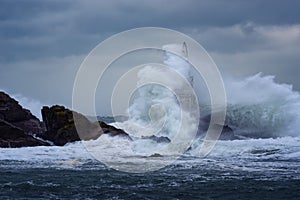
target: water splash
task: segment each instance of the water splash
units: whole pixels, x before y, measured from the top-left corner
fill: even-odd
[[[235,80],[231,78],[225,79],[225,84],[228,100],[226,123],[235,130],[236,134],[256,138],[263,138],[285,136],[295,136],[299,135],[300,121],[300,97],[299,93],[293,90],[291,85],[275,83],[274,78],[276,77],[269,75],[265,76],[261,73],[256,74],[256,75],[248,77],[243,80]]]

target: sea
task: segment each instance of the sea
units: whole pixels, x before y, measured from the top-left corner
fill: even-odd
[[[211,153],[206,158],[201,158],[187,154],[182,156],[173,163],[161,169],[144,173],[131,173],[119,171],[104,164],[92,157],[80,142],[61,147],[35,147],[13,148],[0,148],[0,193],[1,199],[300,199],[300,137],[282,137],[274,139],[254,139],[227,141],[219,141]]]

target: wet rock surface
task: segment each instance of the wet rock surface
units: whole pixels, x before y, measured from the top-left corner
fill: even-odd
[[[63,106],[55,105],[56,106],[48,107],[46,106],[42,108],[42,115],[46,130],[44,133],[37,135],[44,139],[52,142],[56,145],[61,146],[65,145],[66,143],[78,141],[83,140],[87,140],[96,139],[103,134],[108,134],[113,137],[118,136],[127,137],[125,138],[131,139],[127,133],[121,129],[116,128],[101,121],[93,123],[88,120],[85,116],[77,112],[68,109]]]
[[[30,134],[38,134],[42,132],[44,130],[41,123],[39,119],[33,115],[30,111],[22,107],[16,100],[12,98],[7,94],[3,92],[0,91],[0,119],[14,125],[24,131],[25,133]]]
[[[0,147],[8,147],[6,148],[12,147],[16,147],[35,146],[49,146],[49,144],[33,137],[33,136],[26,134],[26,132],[25,132],[19,128],[3,120],[0,120]]]

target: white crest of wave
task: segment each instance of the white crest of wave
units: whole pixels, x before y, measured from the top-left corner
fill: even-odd
[[[245,104],[243,105],[250,104],[266,103],[275,104],[283,104],[295,102],[299,101],[300,97],[299,93],[294,91],[292,85],[284,84],[279,84],[274,81],[275,76],[267,75],[264,76],[262,73],[258,73],[258,74],[248,77],[242,80],[225,79],[225,83],[228,103],[233,104]]]
[[[299,135],[300,121],[300,96],[298,92],[294,91],[291,85],[285,84],[279,84],[274,81],[275,76],[265,76],[261,73],[246,78],[242,80],[237,80],[230,78],[225,79],[225,85],[228,99],[227,122],[237,133],[249,137],[258,137],[262,138],[284,136],[295,136]]]
[[[105,153],[102,152],[105,157],[112,152],[119,153],[123,153],[126,155],[137,155],[148,156],[157,153],[165,155],[172,154],[182,154],[189,146],[188,144],[192,142],[193,137],[196,133],[198,124],[188,112],[182,109],[179,100],[174,91],[179,91],[184,90],[190,76],[190,65],[186,60],[172,53],[165,51],[164,67],[156,65],[148,65],[139,70],[138,75],[137,90],[131,98],[131,104],[128,109],[129,120],[124,122],[117,122],[112,125],[123,129],[133,138],[133,142],[121,141],[115,138],[111,139],[108,137],[101,136],[94,144],[90,143],[89,149],[95,146],[105,146]],[[151,136],[153,135],[160,137],[168,137],[171,141],[174,147],[170,147],[168,143],[158,143],[150,139],[140,139],[144,136]],[[176,46],[179,50],[183,45],[172,45],[173,50]],[[106,152],[107,148],[110,151]]]

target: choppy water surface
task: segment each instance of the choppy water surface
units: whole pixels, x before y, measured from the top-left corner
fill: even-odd
[[[80,143],[70,144],[64,147],[36,147],[12,149],[0,149],[0,191],[1,199],[22,198],[35,198],[39,199],[46,198],[74,198],[80,199],[84,198],[117,199],[210,199],[230,199],[234,198],[245,199],[300,199],[300,137],[285,137],[274,139],[258,139],[227,141],[219,141],[216,147],[207,158],[196,157],[196,152],[191,151],[169,166],[161,170],[142,174],[125,173],[114,170],[93,159]]]

